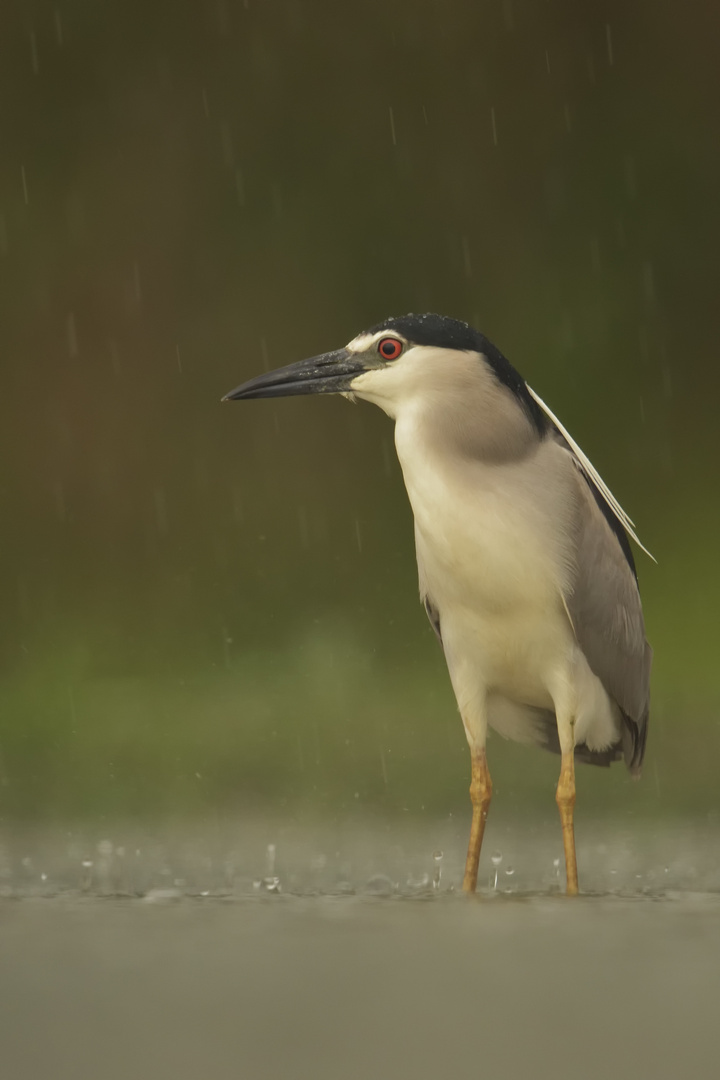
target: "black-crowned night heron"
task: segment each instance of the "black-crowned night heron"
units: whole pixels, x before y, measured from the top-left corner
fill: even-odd
[[[338,393],[376,403],[395,421],[395,443],[413,513],[421,599],[443,650],[471,752],[473,815],[463,888],[471,893],[476,887],[480,851],[492,790],[485,749],[488,725],[505,737],[561,753],[561,765],[556,797],[562,825],[568,894],[579,891],[574,838],[575,759],[603,766],[623,758],[632,774],[640,773],[648,728],[651,649],[646,640],[640,596],[628,535],[640,545],[629,519],[582,451],[550,410],[487,338],[463,322],[430,313],[389,319],[354,338],[346,347],[261,375],[228,394],[225,400],[308,394]]]

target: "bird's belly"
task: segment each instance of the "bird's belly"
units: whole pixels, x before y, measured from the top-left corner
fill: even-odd
[[[515,702],[550,709],[554,708],[551,688],[559,674],[568,669],[575,648],[570,627],[560,612],[541,612],[520,608],[502,616],[485,617],[483,612],[440,608],[441,629],[449,668],[455,685],[500,694]]]
[[[441,632],[451,674],[460,666],[473,666],[472,684],[479,683],[516,701],[544,708],[553,707],[549,687],[559,672],[565,670],[576,644],[553,568],[537,546],[536,539],[494,520],[472,529],[446,527],[444,534],[428,538],[417,521],[416,538],[424,588],[439,612]]]
[[[421,589],[439,611],[441,636],[457,696],[465,696],[460,686],[479,686],[505,694],[511,699],[545,708],[552,705],[549,688],[561,678],[576,643],[563,600],[570,560],[569,535],[562,500],[556,502],[533,464],[526,467],[489,467],[429,457],[415,439],[413,428],[397,426],[396,441],[414,517]]]

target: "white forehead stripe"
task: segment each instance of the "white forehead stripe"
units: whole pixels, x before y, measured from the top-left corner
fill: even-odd
[[[372,342],[372,336],[366,333],[362,333],[348,343],[346,347],[349,352],[355,353],[365,351]]]

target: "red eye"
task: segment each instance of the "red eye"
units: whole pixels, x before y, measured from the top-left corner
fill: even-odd
[[[403,347],[403,343],[394,338],[385,338],[380,341],[378,347],[380,355],[386,360],[394,360],[401,354]]]

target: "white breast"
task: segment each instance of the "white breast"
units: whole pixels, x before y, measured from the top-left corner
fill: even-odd
[[[552,705],[547,683],[575,645],[562,597],[570,565],[569,488],[550,466],[544,446],[519,462],[489,465],[431,453],[413,416],[397,418],[396,445],[415,519],[421,585],[438,609],[449,667],[468,666],[486,686],[518,700],[545,707]]]

